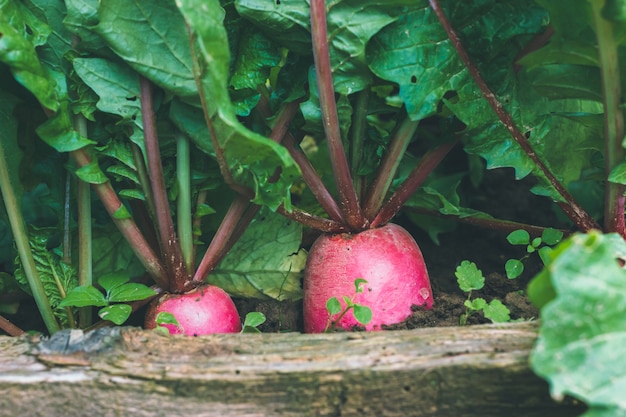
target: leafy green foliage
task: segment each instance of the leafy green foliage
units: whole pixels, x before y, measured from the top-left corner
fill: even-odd
[[[480,290],[484,287],[485,279],[481,270],[478,269],[475,263],[465,260],[456,268],[455,274],[460,289],[468,294],[467,298],[464,303],[466,310],[460,317],[460,325],[466,325],[468,319],[472,314],[482,311],[485,318],[490,320],[495,323],[510,321],[510,311],[500,300],[494,299],[488,302],[483,298],[479,297],[472,299],[472,291]]]
[[[256,217],[243,235],[220,264],[208,277],[207,282],[221,288],[236,297],[284,300],[296,300],[302,297],[300,281],[306,260],[306,253],[299,248],[301,240],[302,226],[294,222],[264,209]]]
[[[563,232],[559,230],[551,228],[547,228],[543,230],[541,237],[537,237],[531,240],[528,232],[522,229],[511,232],[507,237],[508,242],[512,245],[520,245],[526,247],[526,254],[520,259],[510,259],[506,261],[505,268],[506,274],[509,279],[514,279],[520,276],[524,270],[524,260],[528,259],[532,253],[537,252],[544,263],[549,259],[549,254],[552,249],[551,247],[560,242],[563,237]]]
[[[584,401],[590,407],[586,416],[611,416],[623,414],[626,407],[623,396],[625,365],[622,359],[625,353],[626,317],[623,312],[626,301],[626,274],[618,261],[626,252],[626,245],[619,235],[603,235],[596,231],[585,234],[577,234],[567,239],[556,247],[547,266],[531,283],[528,294],[534,302],[542,306],[541,313],[542,319],[539,338],[531,355],[531,365],[535,372],[550,382],[552,395],[559,398],[567,394]],[[544,291],[538,292],[539,287],[552,289],[553,299],[546,299]]]
[[[262,325],[266,320],[265,314],[258,312],[249,312],[246,316],[243,323],[241,333],[260,333],[258,326]]]
[[[104,289],[105,293],[93,286],[77,286],[70,291],[60,304],[63,307],[71,306],[76,307],[85,307],[89,306],[104,307],[99,310],[98,314],[103,320],[107,320],[119,325],[123,324],[129,317],[132,312],[131,306],[124,303],[141,300],[151,297],[157,294],[154,290],[143,284],[130,282],[130,278],[127,274],[114,273],[101,276],[98,280],[98,284]]]
[[[354,297],[358,294],[363,292],[363,285],[368,283],[365,279],[359,278],[354,280],[355,292],[351,298],[346,295],[342,297],[345,305],[343,308],[341,303],[337,297],[332,297],[327,300],[326,304],[326,308],[330,316],[327,323],[325,333],[334,330],[341,319],[351,310],[357,322],[363,325],[367,325],[372,319],[372,311],[370,307],[354,302]]]
[[[67,306],[62,302],[68,293],[77,286],[77,278],[75,269],[70,265],[62,261],[61,257],[54,252],[48,249],[49,240],[53,237],[54,229],[50,228],[40,229],[31,228],[29,241],[38,274],[57,320],[64,326],[69,326],[74,325],[73,312],[69,309],[63,308]],[[15,279],[21,285],[23,289],[29,292],[27,279],[18,255],[15,260]]]

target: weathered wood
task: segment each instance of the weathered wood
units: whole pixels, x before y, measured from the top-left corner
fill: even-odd
[[[81,342],[62,340],[67,334],[58,335],[62,345],[27,338],[0,337],[0,416],[7,416],[260,416],[438,416],[487,417],[577,416],[581,411],[580,405],[555,403],[550,399],[547,384],[534,375],[528,367],[528,355],[536,337],[537,325],[532,323],[455,327],[372,333],[345,333],[320,335],[274,334],[218,335],[200,338],[166,337],[153,332],[127,328],[108,333],[107,342],[101,345],[91,343],[95,338]]]

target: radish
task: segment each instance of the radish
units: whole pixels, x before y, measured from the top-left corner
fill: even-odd
[[[432,308],[433,302],[431,287],[423,256],[416,242],[406,230],[396,224],[388,224],[382,227],[368,230],[354,234],[326,234],[319,237],[312,246],[308,257],[304,280],[304,318],[305,332],[314,333],[324,332],[330,317],[326,307],[327,300],[332,297],[340,299],[354,291],[354,280],[359,277],[367,281],[363,292],[356,294],[353,301],[361,305],[368,306],[372,311],[372,320],[365,326],[365,330],[382,330],[382,326],[402,322],[411,315],[413,306],[421,306],[427,309]],[[346,314],[335,326],[348,330],[359,324],[352,314]]]
[[[178,323],[178,327],[174,324],[161,324],[167,328],[171,334],[184,334],[190,336],[196,336],[217,333],[235,333],[241,331],[241,321],[234,303],[228,294],[218,287],[210,285],[204,285],[182,294],[166,294],[156,300],[149,306],[145,321],[145,327],[150,330],[157,327],[157,315],[162,312],[172,313]]]

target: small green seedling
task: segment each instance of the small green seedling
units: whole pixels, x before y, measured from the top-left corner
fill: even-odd
[[[548,254],[552,251],[552,247],[561,241],[563,237],[563,232],[552,228],[548,228],[543,231],[541,236],[531,240],[528,232],[522,229],[511,232],[507,237],[507,241],[513,245],[526,245],[526,253],[521,259],[510,259],[506,262],[505,267],[506,274],[509,279],[514,279],[520,276],[524,270],[524,261],[530,257],[533,253],[537,252],[545,266],[549,258]]]
[[[173,314],[168,312],[163,311],[158,313],[155,320],[156,324],[155,331],[164,335],[169,335],[171,334],[168,326],[173,326],[177,328],[182,330],[181,326]]]
[[[485,317],[495,323],[506,322],[510,321],[510,311],[499,299],[493,299],[488,303],[482,297],[471,299],[472,291],[483,289],[485,280],[482,271],[478,269],[475,263],[464,260],[457,268],[455,272],[460,289],[468,294],[467,298],[464,303],[466,311],[460,318],[460,325],[466,325],[469,317],[476,312],[482,311]]]
[[[266,322],[266,317],[263,313],[257,312],[250,312],[246,314],[242,328],[241,333],[262,333],[257,327],[261,325]]]
[[[86,307],[91,306],[102,307],[97,314],[104,320],[107,320],[119,325],[123,324],[129,317],[132,312],[131,306],[125,303],[142,300],[158,294],[154,290],[144,284],[129,282],[131,277],[118,273],[112,273],[100,277],[98,280],[99,285],[104,289],[105,293],[95,287],[90,285],[84,286],[78,286],[72,289],[60,303],[60,307]]]
[[[372,320],[372,311],[369,307],[353,302],[356,294],[363,292],[362,284],[366,284],[368,282],[362,278],[358,278],[354,281],[355,289],[355,293],[351,298],[347,296],[342,296],[346,306],[342,308],[341,303],[337,297],[329,298],[326,304],[326,308],[330,315],[325,331],[328,332],[335,330],[338,323],[345,315],[348,311],[353,310],[353,314],[357,322],[363,325],[367,325]]]

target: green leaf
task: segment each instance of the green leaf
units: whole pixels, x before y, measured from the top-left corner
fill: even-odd
[[[143,149],[143,124],[141,112],[139,77],[129,66],[119,62],[97,58],[76,58],[72,61],[74,69],[80,78],[96,93],[99,98],[96,105],[99,110],[122,117],[122,126],[128,126],[131,130],[130,138]]]
[[[0,3],[0,34],[0,61],[9,67],[15,79],[33,94],[43,106],[53,111],[59,109],[59,102],[54,79],[46,70],[40,61],[35,48],[43,44],[50,32],[50,28],[33,16],[24,6],[22,2],[4,1]],[[30,36],[28,31],[37,30],[34,34],[39,36]]]
[[[536,373],[550,381],[552,396],[570,395],[587,403],[591,410],[616,409],[626,410],[626,400],[623,395],[626,385],[626,363],[622,360],[626,353],[626,316],[623,311],[626,304],[626,271],[616,262],[616,253],[623,253],[626,248],[626,243],[617,235],[606,235],[593,231],[587,234],[575,234],[556,247],[553,261],[546,267],[546,273],[555,289],[556,297],[542,307],[539,337],[531,355],[531,366]]]
[[[539,237],[535,238],[531,241],[531,246],[535,249],[539,247],[542,243],[542,239]]]
[[[509,259],[505,264],[505,268],[506,274],[508,279],[514,279],[518,277],[523,273],[524,267],[523,263],[519,260],[515,259]]]
[[[359,323],[363,325],[367,325],[372,319],[372,310],[368,306],[364,306],[359,304],[354,304],[353,309],[353,313],[355,318]]]
[[[105,2],[101,2],[98,10],[99,22],[94,29],[107,43],[111,49],[136,71],[161,87],[180,97],[193,98],[197,97],[197,87],[193,76],[191,56],[185,22],[173,1],[154,2],[149,0],[126,1],[122,0],[112,0]]]
[[[236,181],[253,189],[255,193],[254,202],[275,209],[283,202],[288,210],[290,206],[289,189],[294,180],[300,175],[297,166],[285,148],[274,142],[245,128],[238,120],[229,97],[228,87],[230,56],[227,38],[223,23],[224,11],[217,0],[178,0],[177,4],[195,38],[192,54],[197,60],[196,66],[200,72],[196,74],[201,85],[201,94],[204,98],[203,103],[208,120],[209,129],[215,136],[211,138],[222,150],[229,168],[234,175]],[[193,140],[199,148],[209,154],[213,154],[213,142]],[[277,167],[281,167],[281,174],[277,181],[270,181]]]
[[[125,304],[117,304],[106,307],[99,310],[98,314],[101,319],[110,321],[117,325],[122,325],[129,318],[132,311],[132,306]]]
[[[108,303],[101,291],[92,286],[77,286],[71,290],[63,300],[59,303],[59,307],[65,307],[69,306],[78,307],[95,306],[99,307],[108,305]]]
[[[484,309],[487,305],[487,302],[482,298],[476,298],[472,300],[466,300],[463,305],[467,308],[472,311],[480,311]]]
[[[173,325],[179,327],[181,326],[173,314],[168,312],[162,311],[157,314],[156,321],[157,326],[161,326],[167,324]]]
[[[128,283],[112,288],[108,295],[110,302],[128,302],[146,299],[157,294],[157,292],[151,288],[141,283]]]
[[[563,237],[563,232],[559,230],[551,228],[546,228],[542,233],[541,238],[544,244],[551,246],[555,245],[561,241]]]
[[[483,288],[485,280],[481,270],[478,269],[475,263],[464,260],[456,269],[455,274],[459,286],[462,291],[467,292]]]
[[[59,255],[48,249],[48,242],[55,232],[55,229],[49,228],[43,228],[39,229],[32,227],[29,230],[29,241],[38,274],[55,315],[63,326],[69,325],[69,318],[66,310],[59,305],[65,297],[71,290],[77,286],[77,275],[75,269],[70,265],[62,261]],[[15,260],[16,269],[15,272],[15,278],[23,287],[27,287],[28,283],[18,256]]]
[[[300,282],[301,276],[306,260],[306,252],[300,249],[302,227],[296,223],[266,209],[260,212],[250,225],[244,234],[214,271],[207,278],[208,282],[221,288],[236,297],[284,300],[296,300],[302,298],[302,292]]]
[[[266,319],[265,315],[263,313],[257,312],[251,312],[246,315],[244,322],[245,327],[246,326],[253,327],[257,327],[262,324],[265,323]]]
[[[482,309],[485,317],[495,323],[502,323],[510,321],[510,311],[499,299],[494,299]]]
[[[340,301],[336,297],[332,297],[327,300],[326,304],[326,308],[328,312],[331,316],[337,315],[337,314],[341,313],[342,309]]]
[[[102,171],[99,166],[98,162],[94,160],[87,164],[81,167],[75,171],[76,175],[82,180],[88,183],[93,184],[101,184],[105,183],[109,181],[106,175]]]
[[[610,173],[608,177],[608,181],[619,184],[626,184],[626,161],[623,161],[613,168]]]
[[[403,7],[414,3],[410,1],[345,0],[327,3],[327,20],[331,64],[336,92],[343,94],[351,94],[362,90],[371,84],[372,76],[367,67],[366,48],[371,38],[383,28],[395,20],[403,12]],[[310,15],[309,4],[304,0],[276,2],[253,0],[235,0],[238,13],[262,29],[268,37],[282,46],[302,55],[311,55]]]
[[[103,275],[99,276],[97,281],[99,285],[103,287],[106,292],[109,293],[115,288],[120,286],[128,282],[130,278],[127,274],[120,272],[116,272],[114,273],[110,273]]]
[[[362,284],[367,284],[367,280],[366,280],[362,278],[358,278],[354,281],[355,289],[355,293],[362,293],[363,291]]]
[[[510,244],[515,245],[528,245],[530,242],[530,237],[529,233],[525,230],[521,229],[512,232],[507,236],[507,240]]]
[[[82,136],[75,131],[70,116],[70,112],[67,101],[62,101],[59,106],[59,111],[52,117],[38,127],[36,131],[40,138],[59,152],[70,152],[97,143]]]

